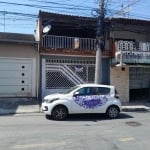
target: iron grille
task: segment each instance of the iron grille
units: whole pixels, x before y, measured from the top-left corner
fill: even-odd
[[[65,76],[60,72],[58,71],[47,71],[46,74],[46,89],[54,88],[52,89],[57,88],[65,88],[74,86],[74,84]]]
[[[96,61],[88,61],[90,62],[83,60],[64,60],[60,59],[55,60],[51,59],[47,59],[46,62],[46,85],[46,89],[53,89],[68,88],[78,84],[85,83],[90,83],[94,81],[95,66],[94,62]]]

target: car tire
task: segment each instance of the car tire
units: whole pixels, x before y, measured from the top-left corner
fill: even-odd
[[[110,106],[107,110],[106,115],[107,113],[107,115],[110,119],[114,119],[118,117],[120,111],[119,110],[117,106]]]
[[[52,114],[52,119],[57,120],[63,120],[67,117],[68,113],[66,107],[62,106],[57,106],[53,109]]]

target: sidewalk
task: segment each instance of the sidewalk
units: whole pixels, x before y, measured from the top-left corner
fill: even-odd
[[[14,114],[21,113],[39,113],[40,111],[40,109],[39,100],[34,98],[0,98],[0,115]]]
[[[122,111],[128,112],[139,111],[150,111],[150,101],[148,102],[142,101],[144,102],[138,102],[126,103],[122,103]]]
[[[0,98],[0,115],[14,114],[23,113],[40,113],[41,111],[39,101],[38,99],[30,98]],[[122,103],[122,111],[125,112],[142,111],[150,111],[150,102],[145,102],[141,103],[137,102],[135,103]]]

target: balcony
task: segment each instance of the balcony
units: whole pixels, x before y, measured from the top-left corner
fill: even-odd
[[[121,41],[117,41],[115,44],[116,51],[121,51],[122,49],[123,53],[123,62],[126,63],[130,63],[137,64],[135,63],[144,64],[150,64],[150,43],[146,42],[147,43],[143,42],[139,42],[127,41],[119,40]]]
[[[44,50],[45,51],[51,53],[57,53],[72,54],[83,54],[94,55],[95,57],[96,51],[96,39],[88,38],[69,37],[65,36],[45,35],[47,36],[43,36],[42,41],[42,47]],[[103,52],[103,56],[110,56],[111,54],[112,53],[108,50]]]

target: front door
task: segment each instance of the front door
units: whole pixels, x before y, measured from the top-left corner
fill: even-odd
[[[74,113],[101,113],[105,112],[105,110],[107,103],[109,99],[110,88],[109,90],[109,88],[99,87],[84,87],[76,91],[73,97],[72,105],[72,109]]]
[[[79,89],[74,93],[72,103],[72,107],[73,113],[90,113],[91,109],[89,103],[88,105],[89,98],[92,94],[93,90],[92,92],[93,88],[91,87],[84,87]]]

